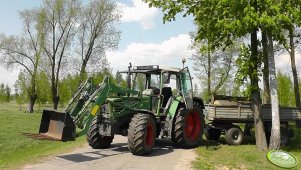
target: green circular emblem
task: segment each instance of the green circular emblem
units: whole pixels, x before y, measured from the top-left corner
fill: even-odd
[[[275,150],[271,150],[273,151],[268,152],[267,157],[268,160],[273,164],[280,167],[285,168],[293,168],[297,166],[298,165],[298,161],[296,157],[293,155],[287,152],[283,151]]]

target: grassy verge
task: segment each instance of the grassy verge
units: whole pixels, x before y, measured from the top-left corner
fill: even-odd
[[[194,167],[197,169],[219,169],[223,170],[232,169],[259,169],[257,170],[267,169],[271,170],[276,169],[281,169],[274,165],[269,162],[266,157],[267,152],[259,152],[256,150],[255,141],[254,137],[246,137],[245,141],[242,145],[238,146],[231,146],[227,145],[223,137],[222,137],[219,143],[204,140],[204,146],[197,148],[198,159],[194,162]],[[290,145],[280,149],[293,154],[299,161],[299,165],[294,169],[300,169],[301,167],[300,163],[301,159],[301,129],[295,129],[295,137],[291,141]]]
[[[19,111],[19,107],[14,103],[12,102],[7,104],[0,104],[0,169],[8,168],[9,169],[14,169],[19,167],[28,162],[36,161],[36,160],[41,158],[52,154],[56,154],[68,151],[85,143],[85,138],[83,137],[79,138],[75,141],[68,142],[37,140],[29,138],[21,134],[23,132],[34,133],[38,133],[42,110],[38,110],[34,113],[30,114],[23,111]]]

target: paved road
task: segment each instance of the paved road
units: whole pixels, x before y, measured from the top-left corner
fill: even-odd
[[[171,142],[166,140],[156,140],[156,146],[151,154],[146,156],[138,156],[132,155],[129,151],[127,147],[127,138],[120,136],[116,136],[114,140],[111,148],[107,149],[92,149],[87,145],[70,153],[65,154],[52,157],[42,160],[36,164],[26,165],[23,169],[43,170],[66,169],[70,169],[74,170],[85,169],[91,170],[95,169],[114,170],[130,170],[134,169],[145,170],[187,170],[191,169],[191,161],[195,159],[196,155],[192,149],[182,149],[174,148]]]

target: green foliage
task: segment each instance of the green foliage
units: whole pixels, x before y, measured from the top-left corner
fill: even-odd
[[[9,86],[8,85],[4,85],[2,82],[0,85],[0,101],[1,103],[5,102],[9,102],[11,99],[11,90]]]
[[[295,106],[295,101],[293,88],[293,84],[289,76],[289,75],[284,74],[280,72],[279,71],[277,75],[278,89],[278,94],[279,104],[282,106],[291,106],[291,107]]]
[[[60,96],[60,102],[61,104],[65,104],[72,98],[74,93],[75,93],[78,88],[80,77],[79,79],[79,75],[75,75],[73,76],[69,74],[67,77],[61,80],[59,86]]]
[[[251,90],[250,81],[251,76],[257,73],[258,72],[254,70],[250,70],[251,64],[250,59],[251,55],[250,48],[245,45],[241,45],[240,49],[240,53],[237,59],[236,60],[236,65],[238,68],[238,70],[235,77],[236,90],[240,89],[241,87],[245,87],[243,92],[243,96],[250,98],[251,94]]]
[[[40,71],[42,72],[37,73],[37,83],[36,81],[37,87],[37,102],[41,104],[46,104],[44,103],[49,102],[51,101],[51,97],[50,88],[51,90],[50,82],[45,71]]]

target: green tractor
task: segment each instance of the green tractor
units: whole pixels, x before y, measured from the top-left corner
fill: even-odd
[[[100,85],[94,85],[92,79],[88,79],[79,89],[70,102],[64,112],[60,112],[52,110],[44,110],[40,126],[40,135],[64,141],[73,140],[77,137],[86,134],[89,145],[93,148],[109,148],[115,135],[127,136],[128,140],[128,147],[131,152],[136,155],[144,155],[151,152],[156,138],[170,138],[178,147],[189,148],[200,145],[205,124],[203,112],[204,106],[202,99],[193,97],[191,77],[187,67],[182,69],[176,68],[164,67],[155,65],[149,66],[137,66],[132,68],[130,65],[127,71],[118,73],[126,76],[127,87],[122,87],[115,85],[109,77],[106,77]],[[120,82],[115,83],[120,85]],[[79,129],[83,130],[77,131]]]

